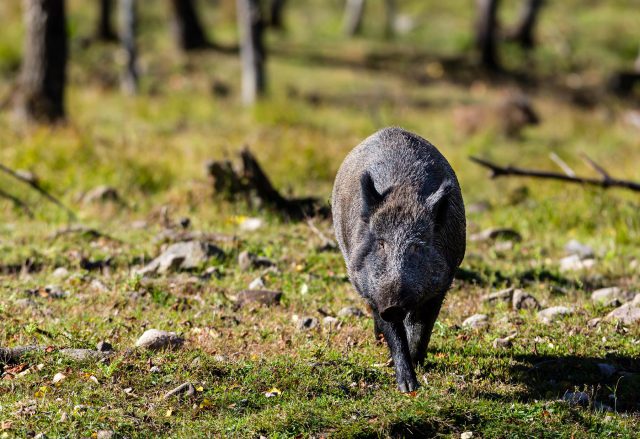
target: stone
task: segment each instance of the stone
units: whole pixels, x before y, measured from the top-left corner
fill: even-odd
[[[59,353],[68,358],[75,361],[95,360],[99,360],[108,356],[108,353],[100,352],[94,350],[88,349],[81,349],[67,348],[65,349],[60,349]]]
[[[238,265],[242,271],[247,271],[251,269],[260,268],[267,268],[276,266],[275,262],[269,259],[264,257],[260,257],[254,254],[247,251],[244,251],[239,254],[238,259]]]
[[[494,339],[493,344],[494,349],[501,348],[508,348],[512,346],[513,344],[512,342],[515,338],[517,334],[512,334],[508,336],[503,338],[498,338]]]
[[[245,231],[255,231],[262,227],[263,225],[263,221],[261,218],[249,217],[251,218],[246,218],[242,220],[239,224],[239,226],[240,230]]]
[[[566,392],[563,397],[563,400],[569,402],[569,404],[574,405],[587,406],[590,401],[589,395],[585,392]]]
[[[220,248],[207,242],[199,241],[188,241],[184,242],[179,242],[171,245],[160,255],[143,268],[136,272],[141,275],[154,274],[164,274],[171,271],[196,269],[206,262],[211,257],[221,257],[225,254]]]
[[[463,321],[462,326],[467,328],[478,329],[484,327],[488,325],[488,316],[484,314],[476,314],[469,317]]]
[[[170,332],[154,329],[149,329],[143,333],[141,337],[136,342],[134,346],[150,350],[173,349],[181,347],[184,343],[184,339],[180,337],[174,332]]]
[[[150,373],[159,373],[161,372],[161,368],[157,366],[152,366],[149,370]]]
[[[581,259],[592,258],[595,256],[593,249],[589,246],[582,243],[574,239],[572,239],[566,244],[564,248],[566,252],[570,255],[578,255]]]
[[[96,434],[96,439],[111,439],[113,438],[115,433],[113,431],[109,430],[99,430]]]
[[[624,303],[630,301],[633,297],[632,293],[627,292],[618,287],[609,287],[596,290],[591,294],[591,300],[596,304],[600,304],[605,305],[617,301],[620,303]]]
[[[515,288],[511,287],[509,288],[490,293],[482,296],[481,299],[483,302],[487,302],[489,303],[499,301],[511,302],[513,294]]]
[[[115,188],[105,185],[100,185],[89,191],[82,197],[82,201],[86,204],[100,202],[116,202],[120,201],[120,197],[118,192]]]
[[[53,277],[57,279],[63,279],[67,278],[70,274],[70,272],[64,267],[58,267],[53,271],[52,276]]]
[[[577,271],[588,270],[592,268],[596,265],[595,259],[589,258],[584,259],[579,256],[574,254],[561,259],[560,262],[560,271],[564,272],[571,271]]]
[[[522,236],[516,230],[509,228],[490,228],[478,233],[474,234],[469,237],[469,240],[473,242],[481,242],[497,240],[499,239],[504,240],[508,240],[518,242],[522,241]]]
[[[258,277],[252,281],[248,286],[249,290],[261,290],[265,288],[265,284],[263,279],[261,278],[263,277]]]
[[[282,297],[282,292],[278,291],[260,290],[244,290],[239,292],[236,298],[236,305],[242,306],[248,303],[257,303],[262,304],[267,306],[278,305]]]
[[[631,302],[632,305],[636,306],[640,306],[640,293],[637,293],[634,298]]]
[[[102,352],[111,352],[113,351],[113,347],[112,346],[109,342],[105,341],[100,341],[97,345],[96,347],[97,351]]]
[[[360,309],[356,307],[344,307],[338,311],[338,317],[343,317],[341,318],[350,317],[361,317],[365,316],[364,312]]]
[[[98,279],[93,279],[89,285],[90,289],[97,293],[105,293],[109,291],[109,289],[103,282]]]
[[[513,293],[512,300],[512,310],[539,310],[541,307],[537,299],[532,295],[520,289],[516,289]]]
[[[189,397],[195,395],[195,388],[189,381],[183,384],[166,393],[163,397],[164,400],[168,399],[174,396],[185,397]]]
[[[602,320],[602,318],[598,318],[600,317],[591,319],[587,322],[587,326],[590,328],[594,328],[598,326]]]
[[[318,319],[314,317],[306,316],[304,316],[297,319],[297,325],[298,329],[303,330],[309,330],[317,327],[319,323]]]
[[[549,324],[559,319],[569,315],[573,314],[573,309],[563,306],[555,306],[553,307],[547,308],[538,312],[537,316],[540,321],[546,324]]]
[[[59,383],[65,379],[66,379],[66,375],[63,375],[65,374],[59,372],[55,374],[52,380],[52,384],[54,384],[54,385]]]
[[[474,436],[473,432],[469,431],[468,431],[461,433],[460,438],[461,439],[472,439]]]
[[[336,318],[332,316],[325,316],[322,321],[322,325],[331,329],[331,328],[335,328],[339,325],[340,321]]]
[[[640,306],[635,305],[632,301],[623,305],[615,309],[605,316],[605,320],[612,321],[612,320],[621,322],[622,324],[629,325],[640,322]]]

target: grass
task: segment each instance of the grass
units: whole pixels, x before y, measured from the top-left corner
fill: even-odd
[[[118,353],[108,362],[71,362],[56,351],[35,353],[21,361],[30,372],[18,378],[6,373],[0,383],[0,437],[23,437],[43,433],[50,437],[89,437],[101,430],[114,431],[117,437],[425,437],[457,437],[469,430],[477,437],[634,437],[640,426],[640,327],[606,322],[591,328],[586,322],[611,310],[591,304],[589,294],[596,288],[615,285],[640,292],[638,269],[640,229],[637,195],[617,190],[599,190],[531,180],[491,180],[466,157],[477,155],[533,167],[552,168],[549,152],[556,152],[581,174],[592,173],[578,158],[584,151],[615,175],[640,181],[638,130],[622,121],[633,103],[604,96],[586,110],[571,103],[565,84],[578,77],[588,84],[604,83],[609,72],[631,66],[638,47],[632,24],[640,19],[633,2],[550,2],[543,13],[531,75],[543,79],[530,93],[543,123],[527,129],[520,139],[507,139],[491,128],[466,137],[451,115],[458,106],[471,103],[489,107],[501,97],[505,84],[480,76],[473,82],[453,80],[463,71],[449,70],[447,59],[470,54],[472,13],[467,2],[407,2],[402,9],[417,19],[414,31],[387,42],[376,26],[382,10],[373,6],[362,37],[347,41],[340,33],[340,2],[313,0],[304,6],[291,3],[287,34],[270,36],[270,96],[251,110],[239,106],[239,67],[236,57],[217,53],[179,54],[170,40],[164,1],[147,1],[141,9],[142,93],[134,98],[121,95],[117,85],[121,60],[114,46],[82,46],[78,41],[91,33],[94,9],[82,1],[69,1],[72,41],[67,124],[56,128],[16,125],[9,112],[0,113],[0,163],[35,172],[44,185],[78,213],[80,221],[115,237],[117,241],[70,234],[52,240],[50,235],[67,224],[65,214],[24,187],[1,175],[0,187],[28,201],[37,211],[34,220],[0,200],[0,347],[38,344],[56,347],[93,348],[101,339],[110,341]],[[491,227],[513,227],[524,237],[510,249],[483,242],[470,242],[462,267],[467,276],[455,281],[436,325],[425,367],[418,371],[423,385],[415,395],[397,393],[385,346],[374,339],[372,319],[348,317],[335,329],[298,330],[292,316],[335,315],[343,306],[364,306],[348,282],[340,253],[321,250],[321,241],[305,223],[290,223],[271,213],[215,198],[203,168],[207,160],[234,156],[245,143],[251,147],[278,188],[287,193],[328,199],[336,170],[348,151],[377,128],[399,124],[428,138],[441,149],[458,173],[466,203],[488,202],[489,211],[468,214],[469,234]],[[137,278],[132,271],[159,253],[164,210],[173,221],[189,216],[193,229],[238,236],[236,243],[221,244],[227,255],[223,260],[213,259],[193,273],[176,273],[150,280]],[[525,288],[546,306],[568,305],[577,312],[551,326],[538,323],[535,313],[482,303],[480,296],[509,285]],[[16,77],[22,32],[19,4],[5,1],[0,10],[5,25],[0,33],[0,95],[5,96]],[[261,274],[268,288],[283,291],[283,304],[273,307],[250,306],[237,309],[230,299]],[[132,349],[137,337],[149,327],[180,332],[188,342],[178,351],[150,353]],[[211,37],[223,44],[235,41],[233,1],[221,1],[218,7],[202,7]],[[589,272],[562,273],[558,263],[570,238],[595,248],[598,264]],[[116,187],[128,206],[82,204],[78,196],[101,183]],[[277,272],[241,271],[235,259],[245,249],[277,261]],[[35,305],[24,306],[25,290],[56,283],[71,294],[65,299],[34,297]],[[163,400],[164,393],[189,380],[197,389],[192,398]],[[480,311],[489,315],[490,325],[477,331],[460,327],[465,318]],[[503,53],[509,68],[523,70],[528,60],[514,47],[506,46]],[[591,403],[584,408],[561,401],[566,392],[588,392]],[[256,232],[243,232],[237,218],[260,216],[265,225]],[[83,270],[81,259],[110,260],[109,270]],[[227,83],[233,92],[226,98],[211,94],[213,80]],[[517,333],[509,348],[493,347],[494,339]],[[605,377],[597,363],[613,364],[620,371]],[[209,265],[217,267],[221,277],[201,277]],[[69,269],[69,277],[52,276],[58,266]],[[51,378],[61,371],[68,377],[54,386]],[[27,259],[34,268],[31,273],[18,273]],[[315,224],[328,234],[332,224],[318,220]],[[505,19],[512,20],[518,10],[507,7]],[[319,95],[320,105],[299,96]],[[599,410],[598,402],[611,407],[613,412]],[[371,68],[385,57],[384,69]],[[107,288],[95,288],[96,278]]]

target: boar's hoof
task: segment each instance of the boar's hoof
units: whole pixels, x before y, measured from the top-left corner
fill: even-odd
[[[419,384],[415,377],[411,377],[406,379],[403,378],[398,380],[398,388],[400,392],[405,393],[412,392],[417,390],[419,386]]]

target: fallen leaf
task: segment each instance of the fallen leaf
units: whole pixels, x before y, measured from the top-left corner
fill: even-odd
[[[3,421],[0,425],[0,429],[3,430],[8,430],[12,428],[13,423],[10,421]]]
[[[263,395],[268,398],[275,397],[281,395],[282,392],[278,389],[274,387],[268,391]]]
[[[205,398],[200,404],[199,407],[202,409],[208,409],[213,407],[213,403],[210,400]]]
[[[198,392],[203,392],[204,389],[203,386],[199,386],[194,389]]]
[[[165,417],[171,417],[173,413],[173,410],[172,409],[168,409],[165,414]]]
[[[38,391],[36,391],[34,395],[36,398],[43,397],[49,392],[50,388],[51,387],[45,386],[41,386]]]
[[[23,363],[10,368],[8,368],[4,371],[7,373],[15,375],[16,374],[21,372],[26,369],[27,365],[26,363]]]

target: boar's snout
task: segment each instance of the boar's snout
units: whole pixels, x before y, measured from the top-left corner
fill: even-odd
[[[392,305],[387,307],[380,312],[380,317],[384,320],[388,322],[396,322],[404,320],[407,313],[408,312],[406,308],[398,305]]]

